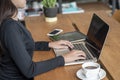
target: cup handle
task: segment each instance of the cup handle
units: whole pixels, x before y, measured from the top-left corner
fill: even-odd
[[[84,75],[88,72],[86,70],[82,69],[82,72]]]

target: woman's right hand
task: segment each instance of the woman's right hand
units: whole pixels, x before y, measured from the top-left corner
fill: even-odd
[[[86,59],[86,56],[84,52],[80,50],[73,50],[67,54],[63,55],[65,62],[65,63],[68,62],[74,61],[80,59]]]

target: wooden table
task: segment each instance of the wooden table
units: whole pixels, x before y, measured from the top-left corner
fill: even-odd
[[[32,17],[26,17],[25,22],[26,20],[26,25],[29,30],[32,34],[33,37],[35,41],[40,41],[38,40],[45,41],[50,41],[50,40],[46,34],[52,30],[56,28],[60,28],[63,29],[64,32],[68,32],[73,31],[75,30],[72,25],[72,22],[77,23],[75,24],[79,27],[80,31],[86,34],[89,27],[93,12],[86,12],[88,13],[79,14],[59,15],[58,16],[58,22],[48,23],[44,21],[44,16]],[[102,50],[102,53],[100,57],[100,61],[102,62],[102,67],[103,65],[105,70],[106,68],[107,73],[107,77],[106,77],[102,80],[119,80],[120,78],[120,58],[120,24],[109,16],[105,11],[101,11],[97,12],[94,12],[99,16],[110,26],[110,30],[109,30],[107,38],[105,42],[105,44]],[[80,80],[76,77],[76,73],[80,68],[81,70],[81,65],[75,65],[73,66],[66,66],[60,67],[45,73],[39,75],[34,78],[34,80]],[[36,51],[33,58],[34,61],[40,61],[49,59],[55,57],[55,56],[52,50],[50,51]]]

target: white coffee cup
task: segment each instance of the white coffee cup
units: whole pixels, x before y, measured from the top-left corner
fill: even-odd
[[[99,76],[100,68],[100,64],[93,62],[86,62],[82,64],[82,68],[83,74],[86,75],[84,76],[90,80],[99,80]]]

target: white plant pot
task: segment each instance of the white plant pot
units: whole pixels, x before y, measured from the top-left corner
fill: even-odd
[[[47,17],[45,17],[45,21],[48,22],[56,22],[57,21],[57,17],[51,17],[53,18]]]

